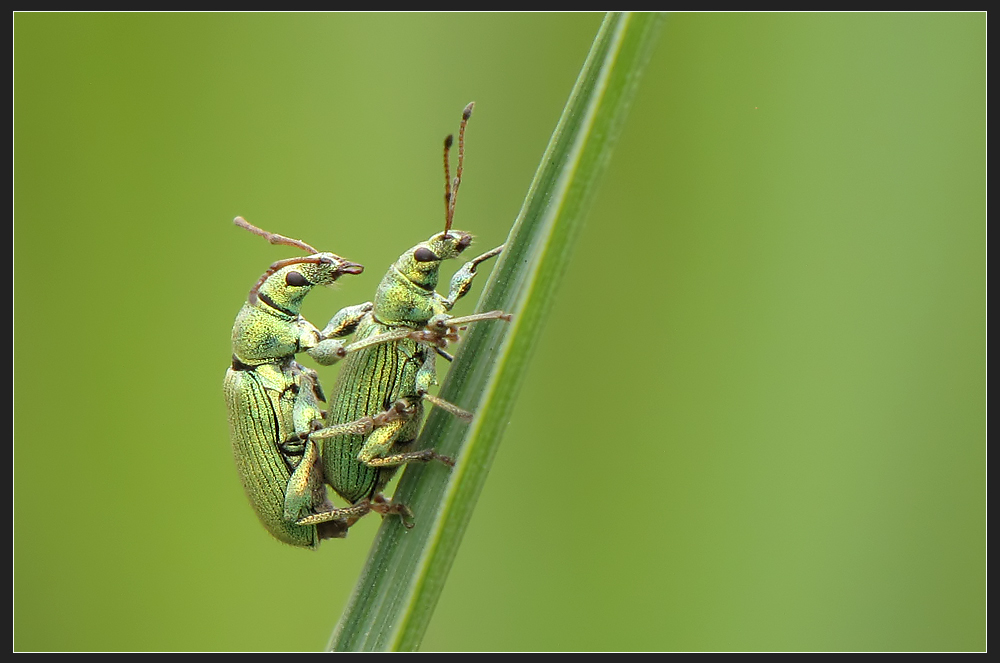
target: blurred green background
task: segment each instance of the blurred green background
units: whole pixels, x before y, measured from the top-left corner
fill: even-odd
[[[550,318],[501,449],[423,646],[425,650],[978,650],[985,647],[985,14],[682,14],[669,17]],[[316,650],[326,646],[379,524],[374,516],[313,554],[271,541],[246,504],[231,457],[221,388],[233,319],[251,285],[272,261],[294,254],[233,227],[234,215],[365,264],[367,272],[309,297],[304,314],[320,326],[341,306],[368,299],[391,260],[442,225],[440,146],[469,100],[477,101],[456,224],[490,248],[506,235],[602,16],[596,14],[15,14],[14,19],[14,384],[14,648],[20,650]]]

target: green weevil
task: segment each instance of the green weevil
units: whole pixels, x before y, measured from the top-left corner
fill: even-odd
[[[335,492],[352,506],[340,510],[349,525],[373,509],[381,514],[398,513],[409,528],[412,524],[408,508],[385,499],[380,493],[401,465],[411,462],[436,460],[452,466],[454,461],[431,450],[410,450],[422,426],[425,401],[468,421],[472,414],[427,392],[436,381],[435,358],[439,355],[451,361],[451,357],[444,349],[449,341],[457,340],[457,331],[468,323],[490,319],[511,319],[502,310],[454,318],[449,313],[457,301],[469,291],[479,264],[501,253],[502,245],[469,261],[453,276],[447,298],[435,292],[442,261],[458,257],[473,242],[471,233],[451,229],[464,160],[464,131],[475,104],[470,103],[464,110],[459,130],[458,157],[455,180],[450,180],[449,155],[453,137],[445,139],[445,229],[405,252],[389,269],[378,288],[372,309],[362,317],[330,396],[326,428],[313,436],[323,440],[321,458],[325,479]]]
[[[312,255],[275,262],[255,284],[236,319],[232,334],[232,363],[225,376],[224,385],[234,457],[247,496],[263,526],[276,538],[292,545],[316,548],[320,539],[346,536],[347,522],[330,504],[318,460],[319,446],[309,435],[322,427],[324,413],[319,404],[325,400],[316,373],[294,361],[295,353],[306,352],[322,365],[333,364],[346,354],[341,337],[349,335],[372,307],[371,302],[341,309],[321,332],[298,313],[303,299],[314,286],[331,284],[344,274],[361,274],[363,267],[331,253],[323,253],[300,241],[264,231],[237,217],[234,223],[277,244],[299,247]],[[308,516],[310,524],[298,524]]]

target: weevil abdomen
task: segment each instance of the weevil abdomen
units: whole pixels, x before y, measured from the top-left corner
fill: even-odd
[[[393,445],[386,455],[405,449],[412,443],[420,429],[423,413],[421,400],[415,389],[416,376],[426,357],[427,346],[408,339],[376,345],[349,355],[343,360],[341,371],[330,395],[327,424],[332,426],[374,416],[391,408],[395,402],[402,399],[414,406],[413,416],[393,425],[397,430]],[[358,456],[368,439],[368,435],[344,435],[325,440],[323,454],[324,474],[328,482],[339,495],[352,504],[366,498],[374,498],[398,470],[398,466],[376,467],[358,461]],[[369,316],[359,326],[355,336],[355,342],[392,330]]]
[[[262,524],[274,537],[291,545],[314,548],[319,541],[315,526],[300,526],[288,521],[284,516],[286,487],[302,456],[298,454],[283,452],[278,442],[292,438],[295,432],[292,427],[297,388],[292,373],[279,370],[271,370],[271,364],[251,370],[228,369],[224,383],[224,391],[230,415],[229,420],[234,457],[244,489]]]

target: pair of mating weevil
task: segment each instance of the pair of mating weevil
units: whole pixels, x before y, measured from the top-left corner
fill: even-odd
[[[427,392],[436,381],[435,356],[451,357],[443,350],[463,325],[480,320],[511,318],[500,310],[458,318],[448,314],[458,299],[467,294],[480,263],[501,253],[502,245],[468,262],[453,276],[447,298],[435,292],[442,261],[456,257],[473,242],[470,234],[451,229],[464,158],[464,131],[474,105],[470,103],[465,109],[459,131],[459,154],[455,180],[451,180],[448,165],[452,136],[444,141],[446,230],[408,250],[390,268],[378,287],[374,301],[341,309],[321,332],[299,314],[302,300],[313,286],[331,284],[344,274],[360,274],[363,267],[331,253],[319,252],[305,243],[261,230],[237,216],[234,223],[277,244],[295,246],[312,254],[306,257],[281,260],[271,265],[251,291],[234,324],[232,336],[233,359],[224,381],[234,456],[248,498],[265,528],[279,540],[294,545],[315,548],[321,539],[345,537],[350,525],[369,512],[400,515],[409,527],[412,515],[405,506],[385,499],[380,493],[401,465],[414,461],[439,461],[451,466],[454,461],[431,450],[408,450],[421,430],[424,400],[466,420],[472,414]],[[319,404],[325,400],[315,372],[294,361],[299,352],[305,352],[323,366],[345,360],[325,413]],[[335,509],[327,497],[326,484],[351,505]],[[354,333],[352,344],[340,339]]]

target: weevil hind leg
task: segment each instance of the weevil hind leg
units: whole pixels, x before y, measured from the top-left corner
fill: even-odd
[[[313,440],[305,439],[303,455],[288,481],[285,492],[284,503],[284,517],[286,521],[304,524],[302,520],[319,512],[329,513],[334,509],[327,499],[321,467],[317,463],[319,456],[318,444]]]
[[[332,530],[343,528],[344,531],[360,518],[372,510],[369,500],[364,500],[357,504],[343,508],[333,508],[327,511],[312,514],[301,518],[295,522],[299,525],[319,525],[325,523],[334,523]]]
[[[344,508],[335,508],[328,498],[321,466],[319,462],[319,444],[310,436],[304,440],[304,448],[302,457],[292,474],[287,484],[284,501],[284,519],[301,526],[312,525],[318,526],[319,539],[332,538],[344,538],[351,524],[370,510],[366,504],[362,503]]]
[[[379,513],[383,518],[388,515],[399,515],[403,524],[406,529],[412,529],[414,525],[414,515],[411,509],[404,504],[390,500],[380,493],[377,493],[372,501],[371,506],[372,511]]]
[[[323,513],[318,513],[299,520],[296,524],[303,525],[316,525],[321,539],[330,538],[346,538],[347,530],[361,518],[371,512],[376,512],[384,518],[389,515],[399,515],[405,527],[409,529],[413,527],[414,513],[406,505],[389,500],[379,493],[371,500],[366,498],[351,507],[336,509]]]

